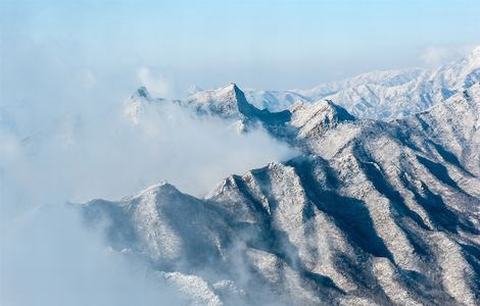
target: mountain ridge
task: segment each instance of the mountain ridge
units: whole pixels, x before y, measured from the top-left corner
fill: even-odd
[[[360,74],[347,79],[320,84],[310,89],[274,90],[246,90],[247,97],[255,106],[272,110],[288,109],[297,102],[307,104],[324,99],[333,100],[349,111],[353,115],[360,118],[379,119],[386,121],[405,116],[421,111],[467,88],[480,80],[480,46],[478,46],[461,59],[433,68],[412,68],[392,70],[379,70]]]
[[[329,100],[293,108],[291,120],[279,129],[296,129],[288,141],[302,150],[302,155],[289,161],[272,163],[239,175],[231,175],[221,182],[204,198],[191,197],[168,184],[162,184],[119,202],[94,200],[81,207],[88,221],[102,216],[113,221],[108,229],[112,244],[118,249],[128,249],[147,258],[152,270],[178,274],[169,278],[174,288],[178,278],[193,277],[204,282],[210,291],[200,298],[216,305],[229,304],[230,300],[253,304],[258,303],[365,305],[411,304],[416,305],[476,305],[480,292],[480,221],[480,128],[480,84],[475,83],[464,91],[453,94],[446,101],[411,116],[387,122],[356,118]],[[226,295],[214,285],[225,281],[233,285]],[[194,286],[182,286],[184,292],[196,292]]]

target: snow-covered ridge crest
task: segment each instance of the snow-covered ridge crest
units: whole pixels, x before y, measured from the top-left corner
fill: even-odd
[[[247,99],[243,91],[233,82],[225,86],[217,89],[197,92],[182,100],[167,100],[159,98],[153,98],[145,87],[141,87],[126,101],[123,112],[128,121],[134,125],[138,125],[144,116],[157,112],[168,111],[168,106],[175,108],[181,107],[187,115],[193,115],[199,118],[204,117],[215,117],[226,121],[229,125],[240,133],[244,132],[252,128],[262,127],[274,134],[291,120],[291,112],[287,110],[277,112],[273,112],[266,109],[260,109],[251,104]]]
[[[469,87],[480,80],[480,46],[473,49],[468,55],[458,60],[433,69],[415,68],[369,72],[341,81],[325,83],[306,90],[262,90],[246,89],[241,92],[249,106],[253,107],[259,110],[267,110],[271,112],[279,112],[288,110],[297,104],[310,104],[320,100],[330,100],[343,107],[356,117],[386,120],[401,118],[426,109]],[[238,106],[239,101],[236,92],[238,88],[235,83],[231,83],[226,86],[217,89],[205,90],[196,89],[185,99],[178,102],[191,107],[202,113],[213,114],[228,119],[237,119],[241,115]],[[132,107],[129,113],[136,113],[138,107]],[[152,97],[144,97],[148,101]]]
[[[227,119],[259,120],[267,124],[281,124],[290,120],[290,112],[286,110],[278,112],[272,112],[265,109],[260,109],[251,104],[247,99],[243,91],[234,83],[231,83],[225,87],[214,90],[202,91],[194,94],[181,103],[186,106],[193,108],[200,113],[214,115]]]

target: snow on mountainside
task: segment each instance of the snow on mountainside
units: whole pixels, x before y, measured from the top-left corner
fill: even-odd
[[[438,68],[430,70],[420,69],[412,69],[381,71],[366,73],[353,78],[338,82],[323,84],[308,90],[296,91],[300,94],[312,100],[325,99],[330,99],[340,104],[356,116],[364,118],[391,119],[408,115],[425,109],[448,98],[454,94],[462,91],[480,80],[480,46],[474,49],[466,57]]]
[[[311,98],[302,95],[294,91],[285,91],[263,90],[246,89],[245,92],[246,99],[258,108],[262,109],[266,109],[277,112],[288,109],[293,105],[298,104],[308,103],[312,102]]]
[[[329,100],[322,100],[308,106],[301,104],[295,106],[292,110],[292,118],[291,125],[298,129],[298,137],[307,138],[311,133],[337,126],[338,124],[355,120],[355,117],[348,113],[346,110]]]
[[[288,121],[288,112],[301,105],[308,105],[321,100],[329,100],[343,107],[351,114],[359,118],[381,119],[386,121],[404,117],[424,110],[447,99],[457,93],[461,92],[480,80],[480,45],[464,58],[435,69],[429,70],[417,68],[399,70],[379,71],[367,73],[341,81],[322,84],[308,90],[271,91],[247,89],[242,91],[233,83],[221,88],[210,90],[202,90],[196,87],[186,99],[173,101],[183,106],[188,107],[202,114],[214,115],[224,119],[245,121],[264,121],[261,117],[270,116],[276,124]],[[142,91],[144,95],[137,93],[132,96],[130,101],[127,105],[125,112],[134,123],[142,105],[148,105],[153,103],[142,103],[138,101],[154,101],[145,87],[141,87],[138,92]],[[269,115],[277,112],[277,115]]]
[[[262,126],[273,134],[279,136],[283,133],[289,132],[283,128],[287,122],[291,120],[291,112],[288,110],[273,112],[266,109],[260,109],[256,107],[248,101],[243,91],[239,89],[236,84],[232,83],[224,87],[214,90],[200,91],[195,93],[183,100],[168,100],[152,98],[145,87],[141,87],[125,103],[123,112],[128,121],[136,125],[141,120],[143,115],[147,115],[150,112],[161,111],[158,106],[160,106],[159,102],[169,103],[178,105],[198,116],[213,116],[227,121],[233,124],[239,132],[243,132],[252,127]]]
[[[137,125],[141,119],[141,115],[154,107],[159,103],[166,100],[161,98],[153,98],[148,91],[146,87],[142,86],[137,89],[136,93],[133,93],[125,103],[123,113],[129,122],[130,121],[132,124]]]
[[[327,100],[308,105],[296,105],[286,115],[260,110],[247,102],[243,93],[234,84],[221,90],[195,93],[186,105],[202,112],[234,119],[253,119],[263,122],[281,122],[276,127],[283,139],[298,147],[302,155],[283,163],[273,163],[240,175],[230,175],[204,198],[195,198],[166,183],[154,186],[134,196],[118,201],[94,200],[81,206],[86,219],[93,223],[106,217],[109,240],[116,250],[128,250],[147,259],[153,273],[157,273],[190,299],[193,304],[228,305],[232,304],[343,305],[478,305],[480,292],[480,83],[452,82],[451,73],[457,76],[466,72],[454,65],[438,70],[431,82],[457,87],[448,94],[446,101],[414,115],[388,122],[356,118],[343,108]]]

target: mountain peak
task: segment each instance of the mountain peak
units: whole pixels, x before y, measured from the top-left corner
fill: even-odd
[[[152,97],[148,90],[145,86],[140,86],[124,103],[123,113],[128,120],[134,125],[136,125],[139,123],[141,114],[145,112],[145,109],[149,107],[157,102],[164,101],[164,99]]]
[[[142,197],[147,194],[154,194],[166,192],[167,193],[175,192],[176,193],[180,193],[180,192],[175,186],[165,181],[160,182],[160,183],[152,185],[148,187],[136,194],[133,198],[140,197]]]
[[[311,105],[306,105],[302,104],[298,105],[292,110],[293,114],[291,124],[303,131],[299,134],[307,135],[314,130],[325,130],[336,126],[341,123],[352,122],[357,119],[347,111],[347,110],[330,100],[321,100]]]
[[[204,114],[210,114],[217,115],[223,118],[230,119],[237,119],[238,117],[237,97],[238,87],[233,83],[216,89],[200,91],[193,94],[186,99],[183,104],[194,108],[198,112]]]
[[[136,91],[133,96],[140,97],[150,100],[148,99],[151,99],[151,96],[148,90],[145,86],[140,86]]]
[[[232,95],[236,99],[237,94],[241,92],[242,93],[243,93],[237,85],[236,83],[232,82],[230,82],[225,86],[213,91],[217,92],[217,96],[221,96]]]
[[[199,113],[213,115],[226,119],[242,120],[242,122],[251,121],[259,121],[263,124],[270,125],[283,125],[291,119],[291,115],[290,111],[286,110],[278,112],[271,112],[265,109],[260,109],[256,107],[248,101],[243,91],[238,87],[236,83],[232,82],[227,85],[218,89],[201,91],[188,97],[182,104],[193,108]]]
[[[322,103],[327,107],[329,112],[339,121],[351,121],[355,120],[355,117],[349,113],[346,109],[335,103],[331,100],[327,99],[322,101],[324,102]]]
[[[300,104],[296,105],[292,112],[302,116],[313,117],[320,115],[327,117],[334,121],[338,122],[347,121],[354,121],[356,118],[352,115],[344,108],[339,105],[328,99],[324,99],[316,102],[310,105]]]

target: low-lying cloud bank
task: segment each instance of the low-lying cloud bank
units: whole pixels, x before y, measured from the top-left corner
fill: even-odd
[[[59,205],[51,205],[37,208],[6,223],[2,219],[1,238],[2,248],[0,266],[1,273],[0,304],[4,305],[55,306],[69,305],[73,306],[96,305],[100,306],[109,305],[167,305],[178,304],[183,302],[171,288],[147,275],[141,263],[129,259],[108,249],[99,232],[86,230],[75,210]]]
[[[163,180],[167,180],[184,191],[198,195],[205,193],[224,177],[232,173],[240,173],[254,167],[261,166],[268,162],[287,159],[294,154],[292,149],[270,137],[264,130],[258,129],[245,134],[239,133],[233,124],[216,118],[197,117],[188,110],[167,101],[163,101],[143,114],[137,125],[131,125],[127,119],[123,117],[121,103],[114,105],[109,112],[97,114],[90,109],[86,111],[73,109],[55,117],[45,116],[44,120],[45,124],[23,129],[29,132],[17,132],[14,126],[24,126],[25,122],[12,124],[7,122],[0,129],[0,139],[2,143],[0,166],[8,180],[21,187],[28,187],[29,193],[48,194],[47,199],[62,193],[63,198],[76,201],[82,201],[98,197],[114,199],[124,196]]]
[[[21,94],[12,87],[3,92],[0,104],[0,258],[1,264],[0,305],[145,305],[172,304],[178,300],[170,289],[146,276],[141,263],[135,263],[123,256],[110,251],[99,233],[85,228],[74,211],[64,207],[67,201],[80,202],[95,198],[117,199],[164,180],[176,185],[180,190],[198,195],[204,194],[226,175],[243,172],[271,161],[289,158],[295,153],[289,147],[274,140],[264,130],[255,130],[247,134],[239,134],[232,124],[212,118],[199,118],[183,108],[168,102],[163,103],[143,115],[138,125],[131,125],[122,115],[123,104],[118,93],[108,95],[113,86],[106,85],[102,77],[91,71],[84,72],[85,85],[73,86],[79,80],[66,78],[65,68],[50,73],[52,79],[29,92],[28,86],[44,74],[39,74],[40,68],[36,67],[24,82],[25,92]]]

